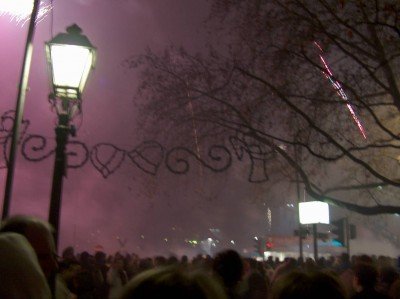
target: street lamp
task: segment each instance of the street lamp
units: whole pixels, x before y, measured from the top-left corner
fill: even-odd
[[[46,43],[46,53],[48,66],[50,74],[52,93],[50,97],[56,109],[58,117],[58,124],[55,130],[56,134],[56,147],[55,158],[49,215],[49,222],[53,225],[56,245],[58,244],[59,224],[63,178],[66,173],[66,168],[67,164],[65,151],[69,134],[75,134],[69,123],[75,112],[81,109],[82,93],[88,78],[89,73],[93,69],[95,61],[96,50],[85,35],[82,35],[82,30],[75,24],[67,28],[67,33],[61,33],[55,36],[53,39]]]

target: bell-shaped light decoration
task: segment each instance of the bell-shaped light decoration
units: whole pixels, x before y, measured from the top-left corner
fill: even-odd
[[[81,95],[85,86],[89,74],[95,63],[96,49],[90,42],[86,36],[81,34],[82,30],[75,24],[67,28],[67,33],[61,33],[55,36],[53,39],[46,43],[46,51],[47,61],[51,77],[51,82],[53,93],[55,97],[71,99],[81,99]]]

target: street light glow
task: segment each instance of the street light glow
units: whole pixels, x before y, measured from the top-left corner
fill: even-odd
[[[78,25],[74,24],[67,28],[67,33],[60,33],[46,43],[46,52],[51,78],[51,83],[54,97],[69,99],[72,100],[77,99],[81,99],[81,95],[86,83],[90,70],[94,67],[96,50],[86,36],[82,35],[82,30]]]
[[[50,50],[53,64],[53,79],[54,85],[62,87],[66,86],[78,89],[82,85],[84,85],[91,67],[92,58],[92,54],[89,49],[73,45],[53,45]],[[73,92],[72,89],[67,92]]]

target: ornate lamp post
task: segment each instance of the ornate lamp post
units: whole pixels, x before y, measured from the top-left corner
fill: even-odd
[[[56,147],[55,158],[49,215],[49,221],[53,226],[55,230],[55,239],[56,245],[58,244],[59,224],[62,192],[63,178],[65,176],[67,163],[65,150],[69,134],[75,134],[69,123],[75,112],[80,110],[82,100],[81,96],[90,72],[93,68],[95,62],[96,50],[85,35],[81,34],[82,30],[75,24],[67,28],[67,33],[61,33],[56,36],[46,44],[46,54],[51,80],[52,93],[50,97],[56,107],[58,118],[58,124],[56,128]]]

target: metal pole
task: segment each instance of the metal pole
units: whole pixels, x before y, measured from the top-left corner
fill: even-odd
[[[347,247],[347,253],[350,258],[350,231],[348,217],[345,217],[345,231],[346,235],[345,235]]]
[[[13,125],[13,131],[11,139],[11,145],[9,155],[9,159],[7,164],[8,168],[7,173],[3,204],[2,219],[8,218],[9,213],[10,204],[15,166],[16,152],[18,146],[20,129],[20,125],[22,121],[22,117],[23,113],[30,68],[33,48],[32,43],[34,35],[36,18],[38,13],[40,0],[35,0],[34,3],[31,15],[25,48],[25,50],[19,86],[17,101],[15,111],[15,117]]]
[[[68,136],[70,131],[69,124],[69,113],[61,113],[58,118],[58,125],[55,130],[56,134],[56,140],[57,144],[56,148],[52,187],[49,214],[49,222],[54,228],[54,239],[56,247],[58,249],[59,229],[60,215],[62,195],[63,179],[66,173],[66,156],[65,151],[68,140]],[[68,105],[67,99],[62,99],[64,106]]]
[[[303,258],[303,226],[300,222],[300,210],[299,206],[300,200],[300,188],[298,179],[298,174],[296,171],[296,178],[297,184],[296,182],[297,191],[297,195],[298,199],[297,203],[297,211],[299,222],[298,221],[299,239],[299,256],[302,260]]]
[[[317,224],[313,224],[313,239],[314,255],[314,259],[316,263],[318,260],[318,241],[317,234],[318,236],[317,231]]]
[[[303,227],[301,223],[300,222],[300,209],[299,204],[301,201],[300,189],[299,176],[298,172],[296,170],[296,180],[297,200],[297,212],[298,220],[299,240],[299,255],[300,259],[303,259]],[[295,149],[295,159],[296,163],[300,162],[297,160],[299,160],[297,147],[295,146],[294,151]]]

